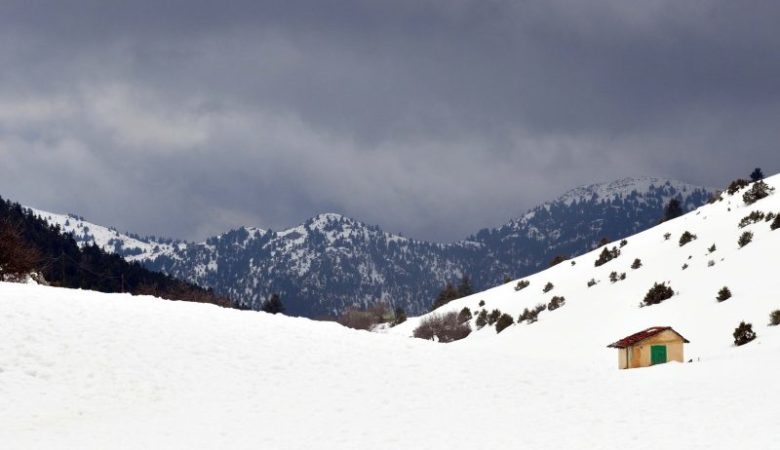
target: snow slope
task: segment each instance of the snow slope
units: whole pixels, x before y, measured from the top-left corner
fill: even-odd
[[[741,198],[747,187],[734,195],[722,194],[722,201],[706,205],[690,213],[628,238],[623,248],[617,240],[607,247],[620,247],[621,256],[599,267],[594,265],[603,247],[525,278],[531,284],[526,288],[515,292],[517,280],[452,302],[437,310],[436,314],[468,308],[474,313],[498,309],[513,316],[516,321],[523,309],[549,303],[553,296],[563,296],[567,302],[558,310],[541,312],[538,322],[517,324],[497,335],[494,327],[486,327],[472,333],[466,340],[487,340],[496,345],[515,343],[525,355],[534,357],[570,353],[569,358],[588,360],[599,357],[606,364],[616,365],[616,354],[598,350],[623,337],[652,326],[670,325],[692,342],[686,346],[686,359],[727,359],[744,351],[733,347],[732,333],[741,320],[751,322],[759,337],[751,346],[761,346],[762,335],[776,331],[767,326],[769,313],[780,308],[780,278],[776,275],[780,259],[780,230],[770,231],[770,223],[764,220],[740,229],[740,220],[753,211],[780,213],[780,174],[765,181],[776,189],[773,195],[747,206]],[[658,305],[638,307],[646,293],[657,282],[666,282],[677,293],[670,299]],[[410,335],[425,315],[407,321],[389,332]],[[753,242],[741,249],[737,242],[744,230],[754,232]],[[722,286],[728,286],[734,297],[719,304],[715,299]],[[698,238],[683,246],[679,246],[679,238],[687,230]],[[612,271],[626,274],[626,279],[612,283],[609,278]],[[643,266],[632,270],[631,265],[638,257]],[[543,288],[549,281],[555,287],[545,294]],[[588,280],[595,280],[597,284],[588,288]],[[471,321],[472,328],[476,330],[476,318]],[[716,249],[713,253],[708,250],[714,244]]]
[[[585,449],[625,448],[764,449],[775,446],[779,392],[776,375],[780,365],[780,330],[761,330],[759,342],[695,364],[669,364],[641,370],[617,371],[613,355],[602,343],[592,348],[572,333],[556,336],[581,352],[606,357],[574,360],[557,353],[555,342],[518,333],[500,334],[500,339],[468,341],[453,345],[344,329],[334,324],[143,297],[0,283],[0,440],[4,449],[472,449],[476,448]],[[541,358],[526,356],[529,347],[549,347]]]

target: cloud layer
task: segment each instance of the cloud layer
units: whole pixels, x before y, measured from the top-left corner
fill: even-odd
[[[780,103],[780,6],[771,2],[579,1],[428,0],[360,1],[249,1],[85,2],[2,2],[0,20],[0,195],[45,209],[77,212],[94,221],[133,231],[198,240],[241,224],[280,229],[322,211],[336,211],[415,237],[443,241],[461,238],[481,227],[495,225],[575,185],[627,176],[657,175],[717,186],[760,165],[768,174],[780,171],[779,131]]]

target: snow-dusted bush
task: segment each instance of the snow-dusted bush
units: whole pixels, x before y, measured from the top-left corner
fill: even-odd
[[[509,314],[503,313],[498,319],[495,324],[496,332],[499,333],[508,327],[514,324],[513,318]]]
[[[439,342],[446,343],[451,342],[465,338],[470,334],[471,329],[467,323],[460,323],[458,320],[458,314],[454,312],[450,312],[443,315],[436,314],[432,314],[422,320],[420,324],[413,332],[414,337],[422,339],[431,340],[437,339]]]
[[[491,326],[499,319],[502,313],[499,309],[494,309],[487,317],[487,323],[490,327]]]
[[[697,236],[693,234],[686,230],[687,231],[684,231],[679,240],[679,246],[681,247],[694,240],[698,237]]]
[[[467,307],[465,307],[459,312],[458,317],[458,322],[461,323],[469,322],[473,317],[471,310]]]
[[[550,291],[554,288],[554,285],[550,282],[549,282],[544,286],[543,291],[545,293],[546,293]]]
[[[592,278],[587,282],[587,286],[590,287],[595,286],[593,285],[597,284],[596,280]]]
[[[637,269],[642,267],[642,263],[640,259],[638,258],[636,258],[633,262],[631,266],[631,269]]]
[[[752,324],[743,322],[733,331],[734,343],[737,346],[741,346],[750,342],[756,338],[756,334],[752,328]]]
[[[749,231],[745,231],[740,237],[738,240],[738,244],[740,248],[741,248],[752,242],[753,237],[753,233]]]
[[[770,313],[770,320],[769,325],[772,326],[776,326],[780,325],[780,310],[776,310]]]
[[[728,187],[727,190],[728,195],[733,195],[742,189],[750,184],[750,181],[743,179],[738,179],[731,182]]]
[[[605,247],[602,251],[598,258],[595,262],[595,266],[598,267],[616,258],[620,255],[620,250],[616,247],[609,249]]]
[[[642,305],[646,306],[658,304],[670,298],[675,294],[672,288],[664,283],[655,283],[653,287],[649,290],[643,300]]]
[[[519,291],[523,289],[524,289],[530,285],[530,281],[526,280],[520,280],[515,287],[515,291]]]
[[[565,304],[565,297],[561,296],[554,296],[548,304],[547,306],[547,310],[552,311],[553,311],[561,307]]]
[[[624,239],[620,241],[620,246],[621,248],[626,246],[628,243],[629,242],[625,239]]]
[[[547,305],[543,304],[539,304],[532,309],[525,308],[519,317],[517,323],[521,323],[525,321],[530,324],[536,322],[538,319],[538,314],[546,309]]]
[[[753,184],[753,186],[743,194],[743,199],[746,205],[750,205],[761,199],[768,197],[774,190],[774,188],[770,186],[763,181],[758,181]]]
[[[739,228],[743,228],[749,225],[751,225],[763,220],[767,216],[761,211],[752,211],[751,213],[741,219],[738,225]]]
[[[728,287],[724,286],[718,293],[717,297],[716,298],[718,302],[722,302],[728,299],[732,296],[730,289]]]

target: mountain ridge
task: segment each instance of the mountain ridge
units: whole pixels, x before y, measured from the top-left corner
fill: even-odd
[[[271,292],[281,293],[290,313],[312,317],[338,314],[348,307],[364,307],[381,300],[417,314],[428,309],[435,293],[447,282],[468,275],[478,290],[499,284],[508,276],[520,276],[543,267],[556,254],[572,255],[589,250],[596,241],[607,235],[615,238],[632,233],[656,223],[666,202],[673,197],[680,197],[686,211],[704,203],[713,191],[682,182],[654,177],[642,177],[580,186],[534,208],[501,226],[482,230],[461,240],[445,243],[422,241],[402,236],[338,213],[320,213],[292,227],[277,231],[254,227],[240,227],[197,243],[169,239],[143,238],[87,222],[74,215],[60,215],[34,210],[41,217],[71,233],[80,245],[94,244],[151,268],[208,287],[235,300],[238,307],[256,309]]]

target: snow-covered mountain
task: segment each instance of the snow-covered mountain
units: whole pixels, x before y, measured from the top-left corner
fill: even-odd
[[[577,188],[552,201],[535,208],[504,226],[483,230],[464,240],[446,244],[425,242],[406,238],[337,214],[321,214],[287,230],[276,231],[242,227],[198,244],[125,234],[87,222],[73,215],[67,216],[38,211],[39,215],[69,232],[83,245],[95,244],[160,271],[215,289],[219,293],[228,295],[245,307],[256,309],[271,292],[280,292],[289,313],[311,317],[337,314],[350,305],[364,306],[383,300],[417,314],[427,310],[436,294],[446,282],[468,274],[477,290],[500,284],[506,278],[526,275],[545,267],[555,255],[577,255],[589,250],[603,237],[616,239],[656,225],[665,205],[673,197],[681,198],[685,210],[704,204],[712,190],[675,181],[655,178],[635,178]]]
[[[760,348],[763,335],[780,335],[780,329],[768,325],[770,312],[780,309],[780,279],[776,276],[780,251],[780,174],[765,180],[768,186],[774,188],[770,195],[753,203],[744,201],[743,195],[754,187],[746,187],[732,194],[722,193],[719,200],[703,206],[685,215],[540,272],[452,302],[430,314],[458,313],[467,307],[473,316],[469,323],[473,330],[466,340],[505,341],[518,342],[529,356],[543,357],[545,353],[564,354],[572,346],[590,348],[602,347],[632,333],[655,326],[671,326],[691,341],[686,347],[686,360],[729,358],[744,350],[733,346],[733,332],[742,320],[751,323],[760,340],[747,345]],[[640,306],[648,292],[657,283],[669,286],[675,295],[657,304]],[[479,314],[489,316],[495,310],[494,317],[505,313],[512,318],[512,324],[499,333],[493,324],[481,327],[477,322]],[[411,319],[388,332],[409,335],[428,314]],[[525,310],[533,310],[539,305],[538,321],[518,320]],[[720,301],[716,299],[725,286],[732,296]],[[549,307],[554,297],[559,297],[559,306],[553,310]],[[606,249],[608,257],[601,259]]]

